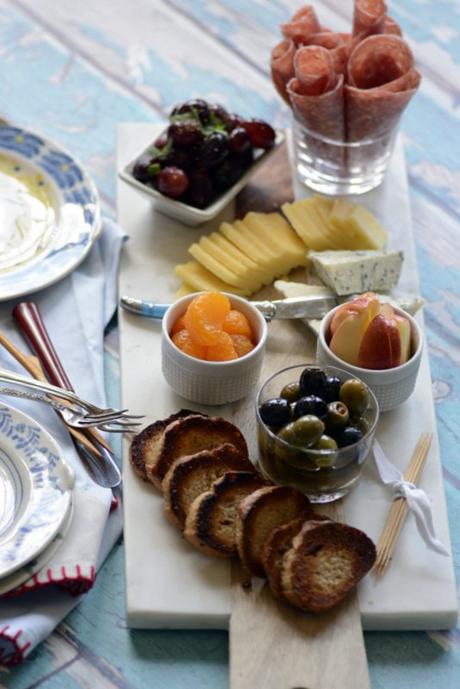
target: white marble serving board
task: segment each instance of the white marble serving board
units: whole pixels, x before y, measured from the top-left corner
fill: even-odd
[[[227,628],[230,611],[229,585],[230,573],[228,562],[205,557],[193,549],[165,519],[161,495],[135,475],[128,461],[128,445],[125,441],[123,466],[124,488],[127,618],[128,626],[140,628]],[[360,584],[359,597],[364,629],[381,630],[439,629],[453,627],[458,613],[452,557],[444,557],[427,550],[416,530],[413,519],[409,517],[401,535],[392,564],[385,576],[377,582],[371,574]],[[186,260],[188,246],[196,238],[216,227],[224,219],[232,219],[232,207],[207,226],[192,229],[153,211],[151,203],[134,189],[118,181],[118,220],[131,237],[124,247],[120,275],[120,294],[161,302],[170,302],[178,285],[172,266]],[[382,415],[378,431],[378,438],[391,460],[403,471],[421,431],[434,431],[435,437],[421,482],[432,502],[435,526],[438,536],[450,550],[450,541],[432,395],[428,357],[426,348],[416,388],[410,399],[397,410]],[[119,311],[123,405],[135,412],[146,414],[148,422],[164,417],[189,404],[174,394],[163,379],[160,368],[160,323]],[[402,140],[399,141],[384,185],[360,198],[375,213],[389,231],[392,248],[403,249],[405,258],[400,287],[401,292],[418,292],[419,287]],[[369,462],[359,485],[345,501],[347,522],[364,530],[377,542],[391,503],[391,497],[376,476],[373,464]],[[125,165],[155,137],[159,127],[147,124],[122,124],[118,131],[118,170]],[[237,404],[226,407],[200,409],[242,422]],[[255,453],[255,434],[248,425],[244,429],[250,449]],[[277,330],[271,345],[273,349],[284,345]],[[298,198],[309,193],[299,187],[296,191]],[[298,354],[293,363],[302,361]]]

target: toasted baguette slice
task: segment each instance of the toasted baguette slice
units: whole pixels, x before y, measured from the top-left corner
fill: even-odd
[[[269,486],[258,490],[243,500],[238,508],[239,518],[237,522],[237,535],[238,553],[243,563],[250,573],[256,576],[264,576],[264,570],[261,559],[262,548],[271,530],[302,515],[307,519],[313,514],[308,498],[298,490],[287,486]]]
[[[162,482],[162,487],[165,503],[165,512],[170,521],[182,531],[184,527],[186,516],[193,501],[201,494],[211,489],[213,483],[227,472],[234,471],[256,472],[250,460],[231,444],[227,443],[212,450],[204,450],[193,455],[183,457],[175,462],[166,474]]]
[[[204,493],[194,500],[187,515],[186,520],[184,534],[188,541],[207,554],[223,558],[228,558],[237,554],[235,527],[239,502],[249,494],[267,484],[261,476],[253,472],[232,472],[227,473],[213,484],[212,490]]]
[[[306,522],[299,533],[293,539],[292,546],[283,557],[282,568],[282,591],[286,599],[295,606],[303,610],[316,613],[326,611],[338,604],[365,575],[373,566],[376,555],[375,546],[365,533],[347,525],[334,522],[322,523]]]
[[[269,582],[270,587],[273,593],[279,598],[284,599],[281,582],[283,555],[291,548],[293,539],[300,531],[303,526],[306,522],[305,517],[301,516],[272,530],[266,540],[262,548],[261,559],[264,570]],[[318,514],[312,514],[308,522],[313,524],[318,524],[324,521],[331,521],[328,517]]]
[[[146,468],[156,460],[156,456],[158,445],[167,426],[174,421],[198,413],[187,409],[183,409],[163,420],[159,420],[147,426],[133,438],[130,449],[130,462],[136,474],[145,481],[149,480],[147,474]]]
[[[223,418],[192,415],[175,421],[167,426],[158,444],[157,460],[147,468],[147,475],[154,484],[161,488],[161,483],[167,472],[174,462],[184,456],[191,455],[206,449],[211,450],[221,446],[226,443],[230,443],[244,456],[248,457],[248,452],[245,440],[238,428]]]

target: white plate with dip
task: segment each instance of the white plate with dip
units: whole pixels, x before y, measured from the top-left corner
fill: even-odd
[[[80,264],[88,253],[100,231],[100,207],[98,193],[92,180],[82,167],[69,153],[40,136],[18,127],[0,123],[0,301],[16,298],[51,285],[68,274]]]

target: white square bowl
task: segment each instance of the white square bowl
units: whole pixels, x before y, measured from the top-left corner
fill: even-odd
[[[156,190],[137,180],[133,175],[133,167],[137,160],[151,148],[151,143],[132,161],[118,173],[121,179],[132,186],[152,200],[156,209],[162,213],[179,220],[190,226],[197,226],[214,218],[225,208],[236,195],[248,182],[251,177],[256,171],[279,147],[284,142],[285,136],[281,130],[276,130],[276,136],[274,146],[267,150],[256,149],[255,158],[253,163],[236,183],[225,192],[218,196],[216,200],[204,209],[200,209],[168,197]],[[157,127],[159,136],[166,126],[162,125]]]

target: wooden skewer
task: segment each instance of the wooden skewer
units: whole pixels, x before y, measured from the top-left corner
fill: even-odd
[[[377,557],[374,566],[374,573],[378,576],[382,576],[386,570],[391,560],[396,543],[408,512],[407,500],[403,497],[399,497],[394,500],[389,512],[385,526],[377,546]],[[413,452],[409,465],[404,475],[405,480],[415,484],[417,483],[423,469],[433,437],[433,433],[422,433]]]
[[[4,334],[0,332],[0,343],[34,378],[43,382],[48,382],[38,358],[33,355],[27,355],[20,351]],[[69,426],[67,426],[69,433],[90,452],[101,458],[101,454],[98,448],[91,440],[90,435],[94,438],[108,449],[110,448],[103,437],[94,429],[87,429],[83,432]],[[67,404],[66,400],[59,399],[60,404]]]

